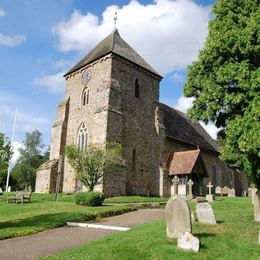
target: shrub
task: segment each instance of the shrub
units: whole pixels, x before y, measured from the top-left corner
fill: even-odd
[[[76,194],[75,199],[76,204],[80,205],[97,206],[101,206],[105,198],[105,195],[103,193],[99,192],[80,192]]]

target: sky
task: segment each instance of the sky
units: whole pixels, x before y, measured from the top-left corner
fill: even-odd
[[[192,99],[183,97],[183,87],[187,73],[186,69],[197,57],[199,49],[202,48],[207,36],[207,28],[208,22],[212,17],[210,12],[213,0],[119,0],[112,1],[108,0],[93,1],[89,0],[0,0],[0,131],[11,137],[16,106],[18,110],[15,137],[13,163],[19,155],[17,151],[22,145],[25,133],[38,129],[42,134],[43,140],[47,147],[50,142],[51,128],[56,116],[57,106],[62,99],[66,86],[63,75],[104,38],[113,31],[114,25],[113,19],[116,9],[118,14],[117,27],[122,38],[132,46],[144,59],[164,77],[160,85],[160,101],[170,106],[185,112],[192,104]],[[216,137],[216,127],[210,123],[208,126],[204,126],[212,137]]]

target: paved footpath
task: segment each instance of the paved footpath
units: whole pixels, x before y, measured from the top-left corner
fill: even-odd
[[[0,241],[0,260],[32,260],[37,259],[42,256],[46,256],[51,255],[69,248],[77,246],[81,244],[85,244],[91,241],[97,240],[105,236],[122,231],[118,231],[112,230],[91,228],[71,227],[64,226],[66,227],[48,230],[37,234]],[[164,209],[139,209],[139,210],[112,217],[105,218],[95,224],[125,227],[131,227],[148,222],[164,218]]]

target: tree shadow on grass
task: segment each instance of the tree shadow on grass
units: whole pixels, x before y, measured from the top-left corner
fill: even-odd
[[[91,220],[95,219],[95,215],[90,213],[80,213],[74,214],[70,212],[60,212],[62,213],[48,214],[44,214],[26,218],[13,220],[9,221],[0,222],[0,227],[1,229],[8,228],[17,228],[17,231],[19,231],[19,228],[28,228],[33,229],[34,226],[36,230],[43,229],[59,227],[65,225],[67,221],[89,220]]]

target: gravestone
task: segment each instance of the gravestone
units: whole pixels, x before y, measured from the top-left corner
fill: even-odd
[[[228,194],[229,188],[226,186],[224,186],[221,191],[222,196],[227,196]]]
[[[248,188],[248,197],[252,197],[252,188],[250,188],[252,187]]]
[[[166,209],[165,212],[167,228],[166,230],[167,232],[167,237],[172,239],[173,238],[177,238],[182,234],[186,232],[191,232],[192,229],[191,224],[191,220],[190,211],[187,203],[183,198],[179,197],[170,198],[166,205]]]
[[[206,203],[200,203],[196,205],[196,212],[198,220],[200,223],[212,225],[216,225],[216,220],[213,209],[209,203],[205,202]]]
[[[219,196],[221,195],[221,187],[219,186],[218,185],[215,189],[215,194]]]
[[[260,191],[257,191],[254,196],[254,219],[256,222],[260,222]]]
[[[257,189],[256,188],[252,188],[251,191],[251,195],[252,203],[254,206],[255,193],[256,195]]]
[[[175,175],[172,180],[171,193],[172,196],[174,196],[178,194],[178,190],[179,178]]]
[[[188,199],[192,199],[193,198],[192,189],[193,184],[194,184],[192,180],[190,178],[188,182],[187,181],[188,189],[188,197],[187,195]]]
[[[0,195],[4,194],[3,193],[3,191],[1,187],[0,188]]]
[[[235,197],[235,190],[236,189],[232,188],[228,190],[228,197]]]
[[[186,197],[187,192],[187,188],[186,184],[179,184],[178,187],[178,195],[183,196],[181,197]]]
[[[213,202],[214,198],[212,194],[211,188],[212,190],[213,186],[210,181],[209,184],[207,186],[209,190],[209,192],[206,196],[206,200],[209,202]]]
[[[200,251],[199,250],[199,247],[200,243],[198,238],[193,236],[191,233],[187,232],[183,233],[178,239],[177,244],[178,247],[187,250],[192,250],[196,252]]]

